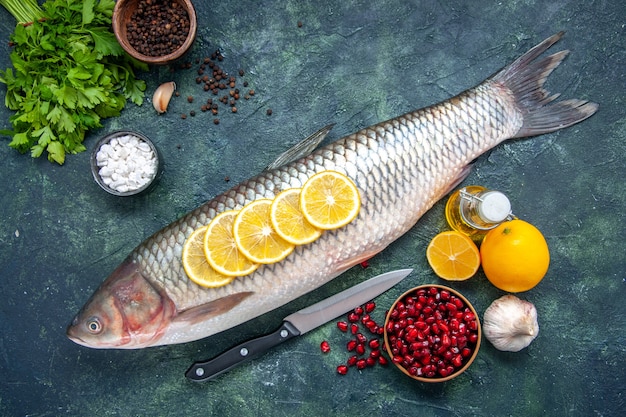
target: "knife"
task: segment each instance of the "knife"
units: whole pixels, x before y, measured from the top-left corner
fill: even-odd
[[[207,361],[196,362],[186,371],[185,376],[192,381],[201,382],[211,379],[227,371],[244,362],[262,354],[271,348],[296,336],[301,335],[369,301],[388,290],[411,273],[413,269],[403,269],[385,273],[377,276],[285,317],[280,328],[274,332],[242,343]]]

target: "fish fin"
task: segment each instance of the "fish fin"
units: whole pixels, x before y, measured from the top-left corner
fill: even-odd
[[[598,104],[578,99],[571,99],[551,104],[560,94],[551,94],[543,88],[545,82],[551,73],[563,60],[570,51],[561,51],[540,60],[535,60],[562,37],[565,32],[559,32],[534,47],[511,64],[493,76],[492,80],[506,86],[513,94],[516,103],[523,115],[523,125],[514,137],[517,138],[538,135],[555,131],[578,123],[594,114],[598,108]]]
[[[454,180],[449,187],[444,193],[443,195],[445,195],[451,192],[456,189],[456,187],[460,185],[467,177],[470,174],[473,167],[473,163],[467,165],[462,169]]]
[[[196,306],[178,313],[173,320],[175,322],[184,322],[187,324],[193,324],[201,322],[213,317],[226,313],[239,304],[255,292],[241,292],[226,296],[198,306]]]
[[[277,159],[266,167],[266,171],[277,168],[302,157],[309,155],[327,135],[334,126],[334,124],[330,124],[319,130],[296,144],[286,151],[279,155]]]
[[[362,254],[356,258],[352,258],[342,263],[337,266],[336,271],[340,271],[341,273],[356,265],[368,260],[373,257],[380,252],[382,248],[375,251],[369,251]]]

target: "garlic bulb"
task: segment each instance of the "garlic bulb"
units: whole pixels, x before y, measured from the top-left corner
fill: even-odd
[[[502,351],[507,351],[516,352],[526,347],[537,337],[539,330],[537,318],[537,312],[535,306],[530,302],[521,300],[513,295],[505,295],[492,303],[486,310],[484,314],[482,327],[485,337],[498,349]]]
[[[158,113],[162,113],[166,112],[170,100],[176,88],[176,84],[173,82],[167,82],[160,85],[155,91],[153,95],[153,105],[155,109]]]

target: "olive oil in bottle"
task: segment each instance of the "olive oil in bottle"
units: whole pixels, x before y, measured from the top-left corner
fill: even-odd
[[[472,185],[464,187],[454,192],[448,200],[445,210],[446,218],[448,223],[451,228],[467,235],[477,243],[481,242],[487,232],[506,220],[513,219],[510,202],[506,195],[498,191],[490,190],[481,186]]]

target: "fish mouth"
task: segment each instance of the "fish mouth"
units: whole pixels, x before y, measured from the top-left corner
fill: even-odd
[[[91,347],[89,344],[82,339],[76,334],[79,321],[79,315],[77,314],[67,327],[66,330],[66,336],[72,341],[77,344],[82,346]]]

